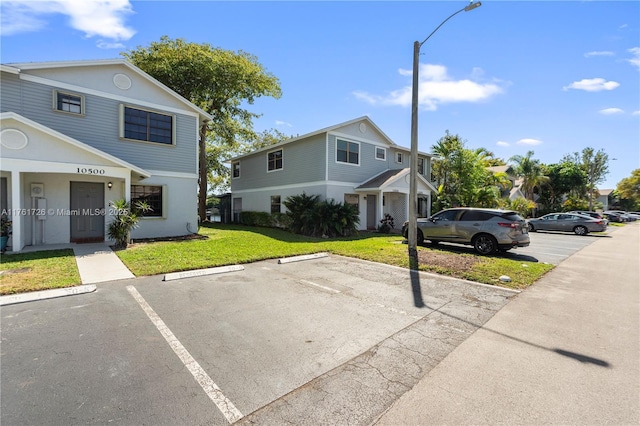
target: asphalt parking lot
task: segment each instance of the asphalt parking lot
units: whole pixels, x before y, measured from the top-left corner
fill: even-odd
[[[2,425],[27,424],[228,424],[236,421],[269,424],[288,422],[300,424],[313,418],[316,423],[369,423],[517,294],[509,290],[424,274],[411,274],[408,270],[335,256],[280,265],[276,260],[245,264],[245,270],[165,282],[158,276],[100,284],[96,293],[6,306],[2,308],[2,341],[1,420]]]
[[[2,307],[1,391],[1,424],[165,424],[296,423],[369,423],[514,297],[517,293],[497,288],[336,256],[282,264],[274,260],[245,265],[243,270],[164,282],[161,275],[101,284],[95,293]],[[531,246],[500,255],[555,264],[605,235],[580,236],[548,232],[531,233]],[[448,245],[453,250],[473,250],[466,246]]]
[[[528,247],[514,249],[505,254],[506,257],[510,257],[527,260],[550,263],[556,265],[568,257],[590,244],[602,238],[612,238],[608,233],[613,229],[609,228],[606,232],[581,236],[569,233],[546,231],[529,232],[531,243]]]

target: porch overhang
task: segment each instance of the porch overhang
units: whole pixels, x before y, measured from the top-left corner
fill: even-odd
[[[354,191],[363,193],[372,192],[388,192],[409,193],[409,168],[401,169],[387,170],[377,175],[356,187]],[[418,193],[426,194],[434,192],[437,192],[436,188],[421,175],[418,175]]]

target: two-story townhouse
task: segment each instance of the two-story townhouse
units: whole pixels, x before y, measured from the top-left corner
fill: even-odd
[[[360,229],[376,229],[384,215],[390,214],[398,226],[408,218],[409,203],[410,149],[397,145],[370,119],[364,116],[310,133],[231,159],[231,186],[232,208],[236,221],[239,211],[285,212],[284,201],[290,196],[304,193],[357,206],[360,214]],[[418,158],[418,215],[426,216],[430,215],[431,195],[436,190],[428,179],[431,175],[431,154],[420,152]]]
[[[200,123],[211,118],[208,114],[125,60],[110,60],[7,64],[1,65],[0,136],[0,186],[2,210],[12,221],[11,251],[18,252],[25,247],[74,242],[105,241],[107,228],[115,213],[109,206],[111,201],[122,199],[129,201],[146,200],[154,210],[146,213],[131,238],[147,238],[185,235],[197,231],[198,131]]]

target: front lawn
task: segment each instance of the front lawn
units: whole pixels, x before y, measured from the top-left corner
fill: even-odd
[[[80,279],[73,250],[65,249],[19,254],[2,254],[0,258],[0,271],[0,295],[11,294],[48,289],[68,287],[80,284]]]
[[[275,229],[216,224],[210,224],[200,228],[200,233],[209,239],[132,244],[128,249],[116,253],[136,276],[160,274],[194,269],[198,269],[306,254],[325,252],[408,268],[407,246],[400,235],[364,233],[354,237],[337,239],[310,238]],[[517,288],[526,288],[551,269],[553,265],[507,259],[499,256],[482,257],[471,254],[419,246],[420,258],[420,269],[479,282]],[[498,280],[501,275],[511,276],[512,281],[506,284]]]
[[[371,233],[365,232],[351,238],[329,239],[305,237],[276,229],[216,224],[210,224],[200,228],[200,234],[208,238],[130,244],[128,249],[115,252],[125,264],[136,276],[151,275],[236,264],[248,263],[261,260],[323,252],[409,268],[407,246],[400,235]],[[421,270],[484,283],[520,289],[527,288],[554,266],[549,264],[508,259],[500,255],[485,257],[472,254],[470,249],[444,245],[440,247],[418,247]],[[72,249],[6,255],[1,256],[0,294],[7,294],[73,286],[81,283]],[[503,275],[511,277],[512,281],[504,283],[498,279]]]

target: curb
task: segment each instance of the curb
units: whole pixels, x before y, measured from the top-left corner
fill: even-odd
[[[300,261],[309,260],[320,258],[329,257],[328,253],[316,253],[314,254],[297,256],[286,258],[282,258],[278,260],[278,264],[282,264]]]
[[[173,273],[165,274],[163,281],[169,281],[187,278],[203,276],[216,274],[228,272],[240,271],[244,270],[244,266],[240,265],[230,265],[232,266],[227,266],[212,268],[193,270]]]
[[[88,293],[93,292],[97,289],[96,285],[80,285],[73,287],[38,291],[4,296],[0,296],[0,306],[15,304],[61,297]]]

